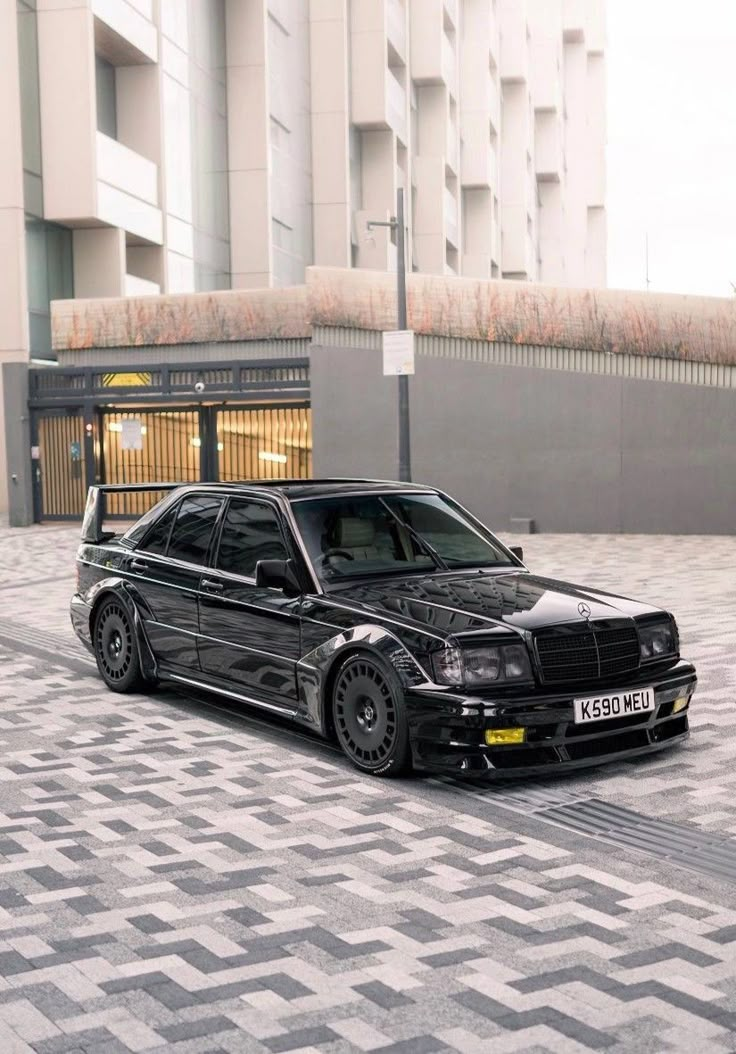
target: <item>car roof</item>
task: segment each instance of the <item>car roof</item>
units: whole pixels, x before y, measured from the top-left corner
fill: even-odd
[[[420,492],[434,491],[434,488],[419,484],[380,480],[353,478],[325,478],[321,479],[277,479],[233,481],[222,483],[198,484],[181,485],[193,490],[210,489],[235,493],[251,493],[255,491],[264,491],[281,494],[289,500],[348,495],[367,492],[384,493],[413,491]]]

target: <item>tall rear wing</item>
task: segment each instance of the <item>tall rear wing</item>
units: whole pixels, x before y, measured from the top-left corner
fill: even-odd
[[[94,485],[89,488],[82,526],[82,541],[90,543],[101,543],[108,540],[114,536],[114,532],[103,530],[103,523],[107,514],[107,494],[143,493],[156,492],[161,493],[171,491],[187,484],[180,483],[144,483],[135,484]]]

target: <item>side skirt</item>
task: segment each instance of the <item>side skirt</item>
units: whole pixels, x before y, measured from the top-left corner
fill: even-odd
[[[205,692],[212,693],[252,706],[265,710],[283,717],[293,718],[296,713],[296,707],[281,706],[277,704],[260,700],[244,694],[209,683],[202,682],[196,679],[167,671],[160,670],[160,675],[162,679],[179,683]]]

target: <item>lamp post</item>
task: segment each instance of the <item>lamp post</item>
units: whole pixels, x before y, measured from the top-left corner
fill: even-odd
[[[404,199],[403,187],[397,190],[397,201],[396,216],[387,221],[369,221],[367,225],[369,230],[378,227],[386,227],[396,232],[397,246],[397,329],[404,332],[407,328],[406,273]],[[398,477],[400,481],[411,482],[410,427],[408,374],[399,374],[398,380]]]

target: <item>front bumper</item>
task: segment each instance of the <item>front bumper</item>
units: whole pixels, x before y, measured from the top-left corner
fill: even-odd
[[[694,666],[682,661],[662,675],[637,674],[631,681],[607,688],[625,690],[654,686],[656,706],[651,712],[577,725],[573,721],[573,698],[594,694],[601,689],[582,686],[552,693],[541,689],[524,697],[484,698],[422,688],[408,689],[406,697],[410,723],[413,760],[418,769],[459,775],[508,777],[536,775],[544,772],[573,770],[650,753],[681,743],[689,735],[688,706],[674,715],[672,711],[675,699],[693,694],[697,681]],[[485,729],[521,726],[526,729],[526,741],[521,745],[485,746]]]

